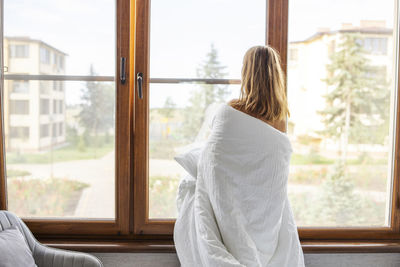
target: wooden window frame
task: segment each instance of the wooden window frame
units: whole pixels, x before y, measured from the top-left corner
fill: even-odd
[[[125,57],[129,68],[126,84],[116,83],[117,100],[116,143],[116,220],[56,220],[28,219],[24,220],[35,235],[40,241],[55,247],[94,252],[174,252],[173,235],[174,219],[149,219],[148,186],[148,121],[149,47],[150,15],[142,15],[150,13],[150,0],[116,0],[117,23],[116,58]],[[391,218],[390,227],[374,227],[331,228],[299,227],[299,233],[304,252],[400,252],[400,175],[399,171],[400,157],[398,144],[400,140],[400,101],[397,97],[395,145],[394,150],[395,163],[394,168]],[[267,8],[266,42],[280,52],[283,67],[286,73],[288,35],[288,0],[268,0]],[[0,144],[0,209],[7,209],[4,139]],[[143,72],[143,100],[137,97],[136,72]],[[116,78],[120,73],[119,60],[116,60]],[[0,122],[0,135],[3,136],[4,126]],[[2,4],[3,0],[0,0],[0,15],[3,15]],[[286,123],[282,122],[279,128],[284,131]],[[3,62],[3,52],[0,48],[0,62]],[[0,81],[4,80],[3,71],[0,71]],[[0,100],[4,101],[1,89]],[[0,46],[2,47],[3,39],[1,35]],[[228,81],[228,83],[237,83],[237,81]],[[396,90],[400,93],[399,85]]]
[[[144,76],[143,89],[143,99],[136,100],[134,107],[136,115],[134,126],[135,137],[134,142],[135,151],[134,172],[134,233],[140,235],[166,235],[172,237],[174,220],[149,219],[148,162],[148,112],[149,98],[148,85],[150,81],[149,74],[150,70],[149,65],[150,0],[136,0],[136,6],[139,15],[136,19],[136,42],[135,51],[136,55],[135,66],[136,72],[142,72]],[[392,205],[390,227],[345,227],[341,228],[323,227],[298,227],[300,239],[304,241],[311,240],[390,240],[400,239],[400,208],[399,171],[400,157],[398,145],[395,145],[393,154],[395,159],[393,181]],[[286,74],[287,68],[288,26],[288,0],[267,0],[267,14],[266,43],[275,48],[280,54],[283,68]],[[397,99],[395,144],[400,144],[400,106],[399,97]],[[286,122],[282,122],[279,126],[280,130],[285,131]],[[396,92],[400,93],[399,85]]]
[[[116,189],[115,210],[115,219],[109,220],[105,220],[47,219],[24,219],[24,221],[30,229],[36,236],[45,238],[64,237],[101,236],[116,236],[129,234],[129,212],[130,208],[129,201],[130,197],[131,177],[130,161],[131,149],[130,145],[131,141],[130,126],[131,119],[130,104],[129,77],[127,77],[127,82],[123,84],[115,77],[116,94],[116,136],[115,149],[116,153],[115,176]],[[130,49],[129,45],[130,31],[130,24],[125,22],[130,20],[130,0],[116,0],[115,4],[116,10],[116,55],[115,65],[116,71],[115,76],[120,78],[120,68],[119,59],[124,56],[127,60],[127,67],[130,63]],[[4,137],[0,144],[0,209],[7,210],[6,172],[5,157]],[[3,83],[5,76],[1,70],[1,103],[3,103]],[[3,119],[0,125],[0,135],[3,136],[4,130]],[[3,18],[3,0],[0,0],[1,16]],[[79,81],[79,77],[70,76],[69,79]],[[3,65],[3,49],[1,49],[1,65]],[[67,79],[69,78],[58,76],[53,79]],[[3,104],[1,104],[1,114],[4,114],[3,109]],[[1,47],[3,47],[3,36],[1,36]],[[3,29],[2,21],[1,23],[1,29]],[[3,71],[5,66],[1,66]]]

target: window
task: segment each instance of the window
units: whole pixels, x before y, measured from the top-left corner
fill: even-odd
[[[17,115],[28,115],[29,113],[29,100],[11,100],[9,101],[10,105],[10,114]]]
[[[386,81],[387,77],[387,72],[388,66],[375,65],[373,66],[368,66],[365,71],[365,76],[367,79],[371,79],[379,81],[382,83],[382,82]]]
[[[59,124],[58,122],[58,136],[60,136],[64,135],[63,130],[64,132],[64,125],[61,121]]]
[[[40,127],[40,138],[44,138],[49,136],[49,124],[41,124]]]
[[[58,100],[55,100],[54,98],[53,103],[53,114],[54,114],[58,113],[58,109],[57,106]]]
[[[13,58],[28,58],[29,56],[29,45],[10,45],[10,57]]]
[[[58,64],[58,56],[55,52],[53,55],[53,62],[52,63],[57,66]]]
[[[29,139],[29,127],[21,126],[17,127],[10,127],[10,138],[27,139]]]
[[[48,99],[40,99],[40,113],[41,115],[45,115],[50,113],[50,100]]]
[[[394,168],[393,161],[395,136],[392,129],[398,127],[395,123],[395,110],[391,109],[395,104],[395,83],[397,70],[393,69],[396,64],[396,59],[388,49],[396,47],[397,25],[393,16],[394,1],[386,1],[383,7],[379,1],[370,2],[361,9],[354,9],[351,13],[353,24],[343,24],[350,18],[340,11],[349,6],[357,6],[359,1],[337,1],[329,7],[316,5],[311,9],[303,2],[291,1],[289,7],[288,49],[297,48],[300,61],[297,66],[290,66],[287,73],[287,86],[289,106],[291,113],[288,123],[294,127],[289,135],[294,151],[291,161],[292,169],[289,178],[289,197],[297,224],[301,227],[328,227],[337,231],[338,237],[348,237],[383,227],[389,232],[393,225],[393,210],[396,204],[392,202],[392,175]],[[378,10],[385,14],[385,21],[381,22],[376,18]],[[318,33],[315,27],[329,27],[329,31]],[[346,228],[359,227],[356,231],[346,230]],[[318,234],[324,235],[321,229]],[[321,16],[312,16],[317,13]],[[365,18],[369,19],[367,24]]]
[[[13,81],[12,84],[12,92],[15,93],[29,93],[29,81]]]
[[[51,86],[50,88],[51,81],[39,81],[39,88],[40,94],[49,94],[51,89],[50,90]]]
[[[136,27],[142,29],[136,33],[136,71],[143,74],[145,83],[143,87],[143,99],[135,101],[135,114],[142,114],[135,117],[135,141],[134,145],[135,153],[138,157],[134,164],[135,193],[134,198],[134,231],[138,234],[171,234],[176,213],[175,202],[176,192],[179,180],[185,172],[172,158],[175,154],[193,142],[205,140],[207,133],[205,114],[218,104],[238,96],[240,89],[240,75],[243,56],[248,48],[257,44],[271,43],[280,51],[284,51],[281,46],[285,43],[278,40],[280,35],[274,35],[273,29],[282,22],[278,17],[282,10],[280,4],[267,6],[270,1],[256,1],[247,1],[245,5],[238,1],[209,1],[195,2],[182,6],[181,1],[169,1],[167,6],[161,1],[153,1],[147,8],[147,1],[137,1],[137,8],[141,11],[136,20]],[[281,55],[286,63],[286,52]],[[196,47],[196,53],[188,47]],[[175,19],[166,19],[166,14]],[[213,11],[209,12],[209,6],[213,6]],[[242,14],[252,14],[244,18]]]
[[[49,49],[45,47],[40,47],[40,61],[41,63],[50,64],[51,53]]]
[[[63,100],[59,100],[58,109],[58,113],[61,114],[63,113],[64,105]]]
[[[388,39],[386,38],[368,37],[363,39],[363,46],[366,51],[370,53],[381,54],[386,55],[387,53]]]
[[[58,89],[59,81],[54,81],[53,84],[53,89],[54,91],[58,91]]]
[[[385,14],[386,25],[375,23],[374,29],[365,29],[365,17],[375,20],[375,16],[364,8],[352,13],[351,20],[358,23],[341,25],[351,18],[339,11],[357,5],[356,1],[340,1],[331,6],[335,12],[316,2],[312,10],[302,1],[289,2],[289,19],[273,8],[282,8],[279,1],[273,1],[266,17],[255,12],[264,8],[245,5],[253,11],[241,10],[242,14],[252,14],[252,22],[261,26],[260,20],[267,20],[271,28],[266,39],[280,52],[284,67],[287,60],[298,60],[297,65],[288,66],[287,79],[288,96],[292,112],[288,124],[291,128],[290,137],[295,150],[290,177],[289,193],[302,238],[332,238],[334,232],[340,238],[355,237],[384,226],[387,234],[393,229],[391,213],[394,207],[391,197],[393,139],[392,125],[395,112],[389,109],[395,103],[391,94],[394,90],[395,71],[389,66],[395,66],[396,60],[389,51],[390,47],[396,47],[396,26],[392,11],[395,3],[388,1],[384,7],[377,1],[368,3],[368,10],[379,10]],[[244,51],[237,50],[227,35],[230,26],[235,28],[235,33],[241,37],[240,26],[228,21],[235,13],[235,5],[229,5],[230,14],[224,17],[224,22],[213,23],[213,13],[207,16],[207,21],[196,18],[194,9],[200,14],[204,3],[177,8],[172,1],[167,7],[153,0],[150,7],[152,15],[148,23],[136,25],[141,29],[149,27],[150,31],[136,37],[138,42],[136,67],[149,83],[145,85],[143,98],[149,101],[136,101],[135,112],[141,116],[135,117],[137,140],[134,147],[142,160],[134,164],[141,188],[136,190],[135,202],[148,204],[148,208],[135,203],[137,233],[171,233],[165,219],[172,223],[175,215],[174,199],[179,178],[184,172],[172,160],[173,155],[185,146],[206,136],[205,132],[197,134],[204,120],[203,103],[213,96],[213,90],[223,92],[224,86],[229,92],[226,97],[233,98],[236,90],[233,85],[214,84],[213,79],[240,79],[241,56],[251,44],[245,45]],[[351,99],[351,119],[344,133],[343,119],[337,118],[329,125],[330,112],[336,108],[343,110],[344,101],[331,103],[323,97],[330,93],[336,97],[334,81],[343,72],[335,59],[343,55],[347,58],[357,45],[356,38],[367,39],[368,49],[358,46],[360,61],[366,64],[385,64],[387,69],[387,80],[363,79],[368,72],[368,67],[358,63],[353,70],[360,70],[360,77],[351,77],[362,82],[356,94],[363,99]],[[193,47],[190,42],[198,39],[185,29],[180,30],[178,25],[183,16],[186,25],[202,36],[200,44],[196,42],[196,52],[186,52],[185,47]],[[207,62],[207,52],[199,60],[200,51],[207,51],[204,45],[209,37],[216,42],[208,50],[214,61]],[[288,23],[288,35],[284,28],[277,32],[276,22],[277,16]],[[174,15],[179,19],[166,22],[162,18],[164,14],[174,14],[175,10],[187,15]],[[204,75],[207,63],[218,69],[209,76]],[[139,23],[147,22],[144,13],[139,14]],[[348,186],[344,192],[338,185],[341,181]],[[240,25],[251,25],[241,16]],[[247,30],[245,39],[250,41],[252,32]],[[229,49],[223,45],[221,50],[217,44],[230,43]],[[196,88],[190,89],[190,81],[197,82]],[[264,32],[261,28],[254,36],[260,36]],[[185,132],[186,120],[192,124]],[[171,65],[172,59],[183,64]],[[386,58],[372,58],[373,55],[386,56]],[[216,15],[219,7],[212,5]],[[193,21],[205,21],[200,26]],[[315,26],[327,29],[320,32]],[[228,56],[229,51],[239,58]],[[190,106],[196,111],[190,115]],[[169,83],[188,82],[184,85]],[[207,28],[207,22],[215,26]],[[172,37],[166,41],[165,35]],[[345,167],[339,164],[342,159]],[[263,43],[259,40],[251,43]],[[239,62],[236,66],[230,62]],[[249,26],[252,30],[258,27]]]
[[[64,30],[58,44],[50,32],[44,31],[40,38],[48,52],[41,50],[38,61],[44,63],[54,61],[54,52],[64,48],[69,57],[60,56],[56,61],[68,75],[62,81],[51,72],[42,73],[46,79],[39,82],[39,92],[47,96],[30,96],[31,110],[29,117],[30,136],[41,137],[24,142],[4,138],[6,160],[0,169],[7,170],[17,166],[29,171],[31,161],[40,164],[43,170],[38,179],[7,178],[4,171],[0,177],[0,208],[6,208],[22,216],[34,234],[48,237],[61,236],[67,232],[77,239],[82,236],[95,240],[109,240],[164,239],[171,243],[175,215],[175,197],[179,178],[184,172],[173,160],[174,153],[192,142],[207,137],[207,131],[197,134],[203,123],[206,109],[238,95],[240,86],[240,71],[243,54],[251,45],[268,43],[280,52],[283,65],[287,72],[287,89],[292,115],[287,122],[289,135],[296,152],[293,156],[289,192],[302,240],[389,240],[399,236],[399,184],[397,140],[390,130],[398,127],[393,121],[395,93],[400,89],[394,87],[397,70],[396,38],[398,30],[392,14],[393,2],[368,1],[368,8],[351,12],[351,18],[342,12],[356,1],[338,1],[337,11],[317,2],[311,10],[304,1],[275,1],[253,0],[242,3],[227,0],[199,2],[182,5],[180,1],[143,0],[131,1],[123,0],[104,2],[89,0],[93,12],[84,15],[69,11],[70,1],[63,0],[41,6],[43,14],[52,14],[56,9]],[[322,132],[328,128],[321,119],[321,111],[327,110],[323,96],[336,87],[325,83],[340,72],[338,67],[327,68],[336,53],[343,51],[342,46],[348,33],[364,38],[387,38],[386,53],[365,52],[368,59],[384,62],[386,81],[381,83],[368,67],[361,72],[378,85],[359,88],[354,94],[374,96],[374,106],[364,97],[353,110],[358,123],[350,125],[351,135],[335,139]],[[334,183],[335,177],[342,177],[340,168],[333,173],[339,142],[348,147],[346,160],[351,188],[345,194],[351,201],[341,202],[344,198],[328,182]],[[370,15],[366,10],[380,9],[387,26],[367,31],[357,24],[343,28],[338,26],[348,18],[356,22]],[[11,1],[4,4],[4,28],[10,30],[13,20],[28,21]],[[21,27],[15,30],[28,36],[53,23],[49,15],[45,21],[32,21],[33,32]],[[11,127],[18,125],[15,116],[7,116],[7,109],[2,115],[4,126],[0,131],[11,133]],[[16,191],[17,182],[30,189],[28,205],[20,205],[22,197]],[[87,34],[96,29],[96,34],[80,35],[69,22],[72,15]],[[140,72],[143,76],[143,98],[139,98],[135,77]],[[122,82],[121,57],[126,59],[127,80]],[[53,197],[58,197],[60,206],[42,206]],[[327,197],[323,205],[315,205],[324,192]],[[332,27],[317,34],[314,26]],[[21,64],[19,73],[28,73],[27,64]],[[299,64],[289,64],[288,57],[297,60]],[[57,81],[59,85],[41,86],[47,83]],[[48,91],[56,86],[62,93]],[[25,74],[24,79],[35,79],[31,74]],[[207,72],[212,67],[217,67],[217,72]],[[67,44],[79,43],[79,49]],[[74,188],[67,193],[60,188]],[[136,23],[128,28],[127,20]],[[32,1],[24,0],[28,9]],[[17,157],[16,151],[21,151],[22,159]],[[44,187],[45,183],[53,183],[50,188]],[[8,196],[4,195],[6,181]],[[62,43],[62,38],[67,38],[69,42]],[[370,47],[383,47],[382,43]],[[312,123],[305,123],[304,116]],[[354,214],[362,214],[354,220]],[[39,116],[43,112],[50,116]]]
[[[52,124],[52,137],[57,137],[58,136],[57,131],[57,124],[53,123],[55,124]]]
[[[3,27],[8,36],[18,36],[37,48],[37,57],[32,57],[27,61],[12,66],[13,75],[5,75],[4,88],[12,88],[11,82],[23,80],[29,81],[31,86],[29,95],[12,95],[13,99],[26,97],[25,103],[30,104],[30,114],[22,118],[8,115],[19,110],[19,102],[10,102],[9,94],[5,94],[4,99],[10,108],[1,114],[4,125],[0,130],[6,133],[15,132],[10,127],[29,126],[31,138],[27,141],[11,138],[9,134],[2,140],[7,154],[1,156],[7,159],[0,169],[9,171],[18,166],[18,177],[5,176],[5,172],[0,175],[0,209],[7,209],[22,217],[34,234],[61,234],[66,232],[77,235],[87,234],[107,236],[129,235],[129,215],[130,165],[131,146],[130,125],[130,71],[129,25],[125,22],[130,21],[130,0],[103,1],[89,0],[84,3],[62,0],[55,2],[50,1],[40,5],[27,0],[17,2],[0,2],[4,7]],[[22,4],[26,10],[35,10],[42,15],[40,20],[32,20],[19,11]],[[120,82],[121,58],[126,59],[126,81]],[[75,12],[82,9],[82,5],[88,6],[92,12]],[[25,179],[26,173],[33,173],[31,179]],[[4,43],[8,43],[12,38],[4,37]],[[35,171],[33,166],[39,165],[41,170]],[[44,220],[49,227],[41,228]],[[7,196],[3,186],[7,182]],[[54,12],[60,21],[54,21]],[[38,66],[40,70],[34,70],[31,66]],[[78,24],[81,31],[75,31]],[[11,56],[6,50],[5,57]]]
[[[64,58],[65,57],[61,56],[59,57],[58,66],[60,69],[61,70],[65,69],[64,68]]]

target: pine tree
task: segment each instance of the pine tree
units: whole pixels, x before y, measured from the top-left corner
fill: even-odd
[[[320,112],[326,129],[322,132],[327,138],[340,139],[340,160],[336,162],[323,184],[318,207],[314,215],[320,218],[321,222],[329,222],[338,225],[351,225],[363,223],[361,214],[363,205],[354,191],[355,187],[348,174],[348,169],[346,165],[348,143],[377,143],[382,142],[384,134],[377,135],[372,129],[386,129],[387,135],[388,117],[388,106],[390,94],[384,77],[377,77],[373,67],[369,63],[362,45],[362,38],[357,34],[344,34],[342,42],[331,57],[331,62],[327,67],[330,76],[324,80],[328,86],[329,93],[324,96],[326,101],[326,108]]]
[[[204,84],[200,84],[198,90],[194,90],[189,100],[189,105],[185,108],[184,119],[184,124],[182,130],[184,137],[189,141],[193,141],[201,126],[204,120],[205,111],[210,104],[217,103],[223,103],[228,93],[228,89],[226,85]],[[212,44],[210,50],[207,54],[205,60],[197,69],[197,77],[205,79],[223,79],[228,74],[224,71],[226,67],[222,65],[218,59],[218,51]]]
[[[358,141],[360,132],[367,127],[362,121],[369,120],[369,124],[374,124],[374,117],[370,114],[378,114],[384,119],[385,114],[387,116],[386,110],[382,110],[382,105],[387,99],[387,87],[376,83],[368,73],[371,68],[368,64],[368,60],[362,46],[362,40],[358,34],[344,34],[342,43],[338,47],[337,51],[332,54],[331,58],[331,62],[327,67],[329,77],[324,80],[328,86],[329,93],[324,96],[326,101],[326,108],[320,112],[323,118],[322,121],[325,125],[325,129],[322,133],[328,138],[339,139],[341,160],[345,162],[347,158],[347,147],[349,142],[349,138],[353,137],[353,141],[364,142],[366,137]],[[373,134],[370,130],[366,132]]]

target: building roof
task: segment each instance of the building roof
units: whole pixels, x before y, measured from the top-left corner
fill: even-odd
[[[31,42],[35,42],[48,47],[64,55],[65,56],[69,55],[68,54],[58,49],[53,46],[52,46],[47,43],[37,39],[31,39],[30,37],[24,36],[7,36],[3,38],[5,39],[15,41]]]
[[[355,27],[353,28],[336,30],[330,31],[332,30],[320,31],[319,31],[304,40],[298,41],[293,41],[289,43],[303,43],[312,41],[316,39],[325,35],[331,35],[339,33],[355,33],[368,34],[372,34],[391,35],[393,32],[393,30],[389,28],[375,27],[367,27],[363,28],[359,27]]]

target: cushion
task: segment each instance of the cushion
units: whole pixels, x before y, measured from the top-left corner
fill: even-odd
[[[197,165],[203,146],[199,145],[197,145],[197,146],[186,151],[174,157],[174,158],[191,176],[195,178],[197,177]]]
[[[0,232],[0,267],[37,267],[33,258],[32,253],[27,244],[23,236],[17,227],[13,226]]]

